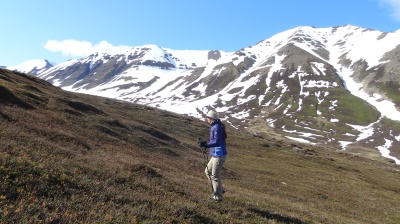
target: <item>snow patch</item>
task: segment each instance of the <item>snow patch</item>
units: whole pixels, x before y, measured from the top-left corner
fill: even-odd
[[[392,159],[394,160],[396,164],[400,164],[400,160],[395,157],[391,156],[390,157],[390,153],[389,149],[391,148],[393,141],[389,140],[385,138],[385,144],[382,146],[375,147],[380,151],[380,152],[382,156],[387,158]]]

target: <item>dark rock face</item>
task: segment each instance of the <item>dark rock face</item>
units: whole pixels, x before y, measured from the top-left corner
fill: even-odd
[[[213,51],[209,51],[208,56],[209,61],[210,59],[217,60],[221,58],[221,52],[217,50]]]
[[[173,64],[165,62],[156,61],[148,60],[147,60],[142,63],[142,65],[150,66],[155,67],[157,67],[163,69],[168,69],[175,68],[175,66]]]

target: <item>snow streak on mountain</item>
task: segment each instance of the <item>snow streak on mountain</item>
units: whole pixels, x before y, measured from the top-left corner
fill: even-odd
[[[73,60],[51,67],[39,67],[29,72],[67,90],[131,101],[201,118],[210,108],[214,108],[222,114],[223,119],[236,128],[245,128],[256,133],[271,132],[293,140],[342,148],[362,154],[372,148],[400,165],[400,127],[396,121],[400,121],[400,100],[397,96],[400,88],[399,69],[400,53],[400,31],[388,33],[347,25],[349,26],[325,28],[298,27],[275,35],[252,46],[233,52],[212,51],[174,50],[152,45],[136,47],[126,50],[97,53],[78,60]]]

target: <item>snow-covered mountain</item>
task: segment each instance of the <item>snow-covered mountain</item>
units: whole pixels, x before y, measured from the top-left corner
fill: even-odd
[[[49,68],[33,70],[29,72],[67,90],[114,98],[153,106],[183,114],[202,117],[210,108],[214,108],[221,113],[223,119],[236,128],[245,128],[260,135],[267,133],[285,137],[293,140],[342,148],[360,154],[372,154],[376,151],[400,164],[400,100],[399,96],[400,86],[400,31],[388,33],[348,25],[346,26],[325,28],[299,27],[277,34],[252,46],[234,52],[212,51],[174,50],[152,45],[133,47],[128,50],[113,51],[93,54],[77,60],[71,60]]]
[[[32,60],[26,61],[16,66],[5,67],[10,70],[14,70],[20,72],[34,74],[38,74],[54,66],[56,64],[48,61],[49,60],[41,59],[35,59],[37,60]]]

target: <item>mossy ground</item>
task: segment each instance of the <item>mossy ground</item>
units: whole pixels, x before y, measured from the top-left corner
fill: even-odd
[[[208,200],[210,193],[209,184],[204,174],[204,157],[196,143],[198,137],[207,138],[209,129],[208,125],[196,119],[148,107],[115,100],[67,92],[61,90],[33,77],[0,69],[0,85],[5,91],[0,92],[12,97],[0,102],[0,222],[5,223],[206,223],[400,223],[400,168],[394,164],[368,159],[331,148],[324,148],[281,140],[267,135],[259,136],[229,128],[228,146],[229,156],[223,170],[223,182],[227,192],[223,202],[215,203]]]

